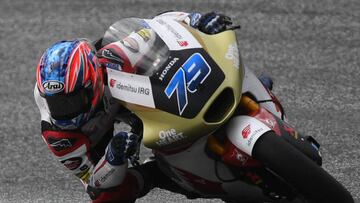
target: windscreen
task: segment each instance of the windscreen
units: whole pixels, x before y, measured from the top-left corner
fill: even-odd
[[[141,60],[138,60],[136,64],[136,74],[142,75],[151,76],[156,73],[159,68],[166,62],[170,54],[169,49],[164,42],[150,27],[145,20],[137,18],[126,18],[118,21],[109,27],[104,36],[102,42],[102,47],[114,42],[119,42],[123,44],[126,49],[131,52],[131,56],[134,57],[141,58]]]

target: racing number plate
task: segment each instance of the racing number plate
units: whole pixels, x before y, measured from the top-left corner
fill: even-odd
[[[225,78],[225,75],[217,65],[205,51],[201,49],[192,49],[185,51],[172,51],[171,56],[165,66],[158,71],[159,72],[151,77],[151,81],[153,88],[155,105],[158,109],[187,118],[193,118],[199,113],[205,104]]]

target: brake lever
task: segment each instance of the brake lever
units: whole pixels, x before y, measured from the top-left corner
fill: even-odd
[[[231,30],[241,29],[241,26],[240,25],[236,25],[234,26],[230,26],[226,29]]]

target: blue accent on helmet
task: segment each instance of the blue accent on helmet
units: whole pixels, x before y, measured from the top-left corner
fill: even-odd
[[[74,48],[76,48],[79,43],[79,40],[75,40],[73,41],[60,41],[54,44],[46,50],[43,56],[43,60],[42,64],[43,66],[41,70],[41,74],[42,82],[44,83],[48,81],[57,81],[61,82],[65,85],[65,78],[67,71],[68,62],[72,52],[73,52]],[[46,96],[50,96],[54,93],[49,92],[45,92]]]

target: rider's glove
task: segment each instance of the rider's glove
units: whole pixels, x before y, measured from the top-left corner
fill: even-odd
[[[128,158],[136,153],[138,145],[139,140],[139,136],[131,132],[126,132],[122,131],[122,132],[117,133],[112,139],[108,145],[106,155],[106,159],[110,164],[115,165],[119,165],[123,164],[126,160]]]
[[[220,14],[213,12],[209,12],[211,13],[207,13],[204,15],[199,14],[201,13],[193,13],[189,14],[190,22],[190,26],[197,28],[201,31],[207,34],[216,34],[226,30],[228,26],[232,24],[232,21],[230,17]]]

